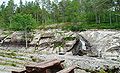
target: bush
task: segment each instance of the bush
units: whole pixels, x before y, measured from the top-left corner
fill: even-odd
[[[31,15],[27,14],[17,14],[13,16],[12,19],[12,24],[10,26],[11,29],[16,30],[23,30],[27,29],[29,31],[34,28],[38,26],[35,25],[37,25],[36,20],[34,18],[33,19]]]
[[[106,72],[102,69],[97,73],[108,73]]]
[[[75,25],[69,25],[62,28],[66,30],[77,31],[83,31],[91,29],[113,29],[120,30],[120,25],[117,23],[110,24],[104,23],[100,24],[81,24],[77,25],[73,24]]]

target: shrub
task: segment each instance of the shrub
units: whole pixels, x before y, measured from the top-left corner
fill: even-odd
[[[77,31],[83,31],[91,29],[113,29],[120,30],[120,25],[117,23],[110,24],[106,23],[103,23],[99,24],[81,24],[77,25],[73,24],[75,25],[69,25],[62,28],[66,30]]]
[[[97,73],[108,73],[106,72],[102,69]]]

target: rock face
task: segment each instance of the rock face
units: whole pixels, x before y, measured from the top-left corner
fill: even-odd
[[[83,56],[84,55],[93,56],[97,56],[97,50],[91,46],[91,45],[88,40],[87,40],[81,35],[77,34],[75,43],[73,44],[72,48],[67,51],[67,52],[72,51],[72,54],[75,55]]]
[[[66,51],[70,49],[73,45],[75,41],[76,34],[75,33],[70,31],[70,32],[65,31],[58,29],[50,29],[48,30],[42,30],[36,31],[33,37],[34,37],[31,42],[30,45],[33,45],[33,47],[36,47],[36,51],[46,52],[50,54],[52,53],[65,54]]]
[[[22,67],[28,63],[41,62],[39,61],[50,59],[56,59],[56,58],[60,59],[64,59],[66,60],[65,62],[67,67],[74,65],[76,65],[80,67],[82,69],[99,70],[100,68],[104,68],[104,66],[109,66],[110,69],[114,67],[119,68],[120,66],[120,62],[118,61],[120,58],[119,56],[120,52],[120,31],[99,30],[92,30],[81,32],[77,32],[65,31],[57,29],[53,30],[49,29],[51,30],[43,30],[35,31],[35,34],[34,32],[31,43],[29,44],[34,46],[31,46],[27,49],[26,50],[23,46],[18,47],[10,46],[0,46],[0,60],[1,58],[0,65],[0,73],[10,73],[11,69],[13,70],[14,66],[13,68],[14,65],[16,70],[18,66],[21,70],[21,66]],[[11,37],[10,39],[9,34],[7,35],[2,34],[0,37],[1,42],[3,41],[4,43],[5,38],[9,38],[5,41],[11,41]],[[18,33],[18,38],[16,34],[13,39],[14,40],[20,40],[21,38]],[[100,57],[87,57],[89,56],[99,56]],[[10,65],[10,68],[9,66],[5,67],[2,65]],[[72,56],[74,55],[81,55],[79,56]],[[83,73],[81,72],[74,72],[77,73]],[[116,60],[117,61],[113,61],[112,59]],[[116,73],[120,73],[120,72],[116,72]],[[13,34],[12,32],[10,35]],[[89,55],[88,56],[84,56],[87,55]],[[15,37],[16,35],[16,39]],[[110,58],[111,60],[109,60]],[[113,71],[112,73],[114,73]]]
[[[89,31],[86,31],[78,33],[83,36],[86,40],[89,40],[87,41],[91,44],[91,48],[93,48],[97,51],[94,53],[98,54],[99,57],[110,59],[118,59],[119,58],[120,50],[120,31],[116,31],[104,30],[93,30]]]
[[[95,71],[96,70],[105,69],[106,71],[106,66],[110,69],[119,68],[119,70],[120,70],[119,66],[120,68],[120,63],[116,61],[103,59],[99,59],[94,57],[80,56],[69,56],[71,55],[67,56],[69,55],[65,56],[67,55],[61,55],[54,54],[50,55],[38,55],[40,56],[36,55],[35,56],[40,58],[44,60],[48,59],[46,60],[48,60],[53,58],[65,60],[65,64],[67,64],[64,66],[68,67],[73,66],[77,66],[82,69],[85,70]],[[78,71],[76,72],[74,73],[83,73]],[[120,73],[118,72],[110,72],[113,73]],[[97,73],[95,72],[89,72],[92,73]]]
[[[50,29],[48,30],[36,30],[31,36],[30,40],[28,39],[30,43],[28,43],[29,47],[35,48],[35,51],[42,52],[44,53],[45,52],[50,54],[57,53],[63,54],[72,50],[73,55],[77,55],[84,56],[82,55],[94,56],[98,56],[102,58],[111,59],[120,59],[119,55],[120,53],[120,49],[119,51],[120,45],[120,31],[101,30],[92,30],[80,32],[64,31],[60,29]],[[24,33],[20,32],[16,32],[12,33],[4,32],[5,33],[7,33],[7,35],[4,35],[3,33],[3,31],[0,31],[2,35],[0,37],[0,44],[5,45],[1,43],[6,43],[9,45],[13,42],[16,42],[12,44],[15,45],[19,43],[22,39],[24,37],[20,36]],[[22,42],[23,45],[19,46],[21,45],[20,44],[17,46],[24,47],[25,42],[24,40]],[[3,45],[2,47],[4,47]]]
[[[89,43],[82,38],[84,37],[78,36],[80,37],[76,38],[76,40],[71,49],[69,50],[68,51],[68,52],[72,50],[73,55],[78,55],[82,56],[87,54],[88,51],[90,51],[90,47],[87,47],[91,45],[89,44],[87,44]]]

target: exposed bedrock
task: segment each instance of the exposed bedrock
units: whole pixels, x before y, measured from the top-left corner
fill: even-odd
[[[73,55],[77,55],[81,56],[85,55],[92,56],[98,56],[98,53],[96,49],[92,47],[88,40],[86,40],[83,36],[79,35],[76,37],[76,41],[70,50],[67,51],[70,51],[71,50]]]
[[[84,53],[87,52],[86,54],[92,56],[98,56],[102,58],[109,59],[116,59],[114,60],[118,59],[117,60],[119,59],[120,49],[120,31],[116,31],[104,30],[89,30],[91,31],[86,31],[78,33],[79,35],[79,40],[77,41],[76,42],[72,48],[74,48],[73,54],[76,53],[78,53],[79,52],[78,56],[80,53],[82,54],[84,51]],[[82,51],[82,53],[81,52]]]

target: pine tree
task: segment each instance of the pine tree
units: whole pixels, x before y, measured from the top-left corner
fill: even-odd
[[[14,0],[10,0],[9,2],[8,0],[8,4],[5,9],[4,14],[4,19],[6,24],[9,24],[8,27],[12,26],[11,25],[12,17],[14,15],[15,9]]]

